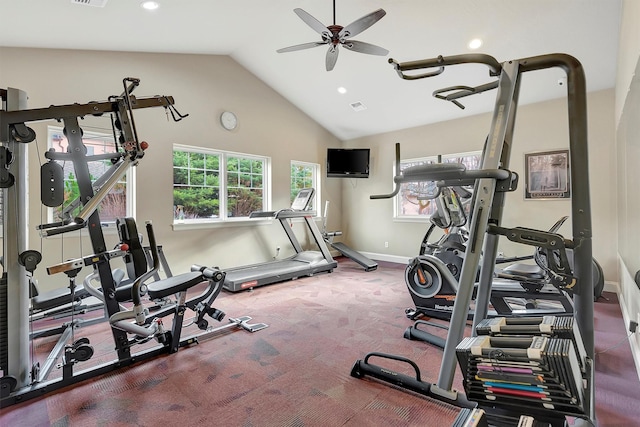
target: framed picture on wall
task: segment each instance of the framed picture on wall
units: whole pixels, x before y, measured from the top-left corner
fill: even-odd
[[[569,199],[571,196],[569,150],[557,150],[525,154],[525,200],[540,200]]]

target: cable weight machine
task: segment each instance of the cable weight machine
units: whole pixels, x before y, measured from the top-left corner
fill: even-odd
[[[29,350],[30,284],[31,276],[41,259],[40,252],[28,249],[27,144],[36,139],[36,134],[26,123],[55,119],[62,124],[70,147],[66,153],[47,152],[46,156],[50,161],[41,168],[42,203],[47,206],[59,206],[62,201],[62,172],[53,162],[57,160],[72,162],[80,195],[61,222],[38,226],[43,236],[52,236],[84,228],[88,229],[93,251],[89,264],[80,259],[77,265],[66,265],[55,272],[64,272],[73,284],[80,268],[91,265],[99,278],[106,311],[110,316],[122,310],[116,298],[115,282],[109,263],[111,258],[125,254],[124,250],[107,250],[98,210],[100,203],[111,189],[126,172],[143,158],[147,143],[138,139],[133,111],[141,108],[162,107],[171,112],[174,122],[186,117],[176,110],[172,96],[160,96],[137,98],[132,93],[140,82],[138,78],[124,78],[122,95],[108,97],[108,101],[81,104],[55,105],[45,108],[27,109],[27,93],[16,88],[1,89],[0,130],[0,187],[3,193],[3,272],[0,288],[0,366],[3,375],[0,379],[0,407],[8,406],[145,359],[166,350],[162,349],[142,355],[132,355],[126,332],[117,328],[111,328],[117,353],[117,361],[75,373],[74,363],[90,359],[92,352],[87,340],[82,338],[70,346],[62,344],[55,349],[60,354],[64,349],[63,376],[61,380],[45,381],[46,373],[52,366],[49,359],[43,370],[36,368]],[[117,141],[115,154],[91,156],[87,154],[82,138],[83,131],[78,122],[86,116],[99,116],[109,114]],[[92,183],[88,162],[96,160],[110,160],[112,165],[105,174]],[[78,214],[70,215],[76,206],[80,208]]]
[[[456,346],[462,341],[478,268],[480,272],[473,326],[486,318],[490,299],[493,272],[498,248],[498,238],[506,229],[501,226],[505,197],[502,188],[511,184],[509,167],[510,149],[512,144],[521,78],[524,73],[558,67],[567,73],[567,98],[572,191],[571,208],[573,238],[568,240],[573,249],[574,268],[573,275],[578,281],[572,285],[574,305],[574,316],[582,338],[586,354],[585,385],[580,391],[584,398],[578,421],[593,425],[595,421],[595,410],[593,382],[594,332],[593,319],[592,236],[588,165],[586,84],[583,67],[576,58],[565,54],[551,54],[500,62],[487,54],[464,54],[402,63],[389,59],[401,79],[410,80],[433,77],[443,73],[446,67],[464,64],[480,64],[488,67],[490,76],[498,78],[496,99],[488,139],[483,152],[481,170],[467,170],[456,165],[426,165],[408,169],[394,177],[395,189],[391,194],[371,196],[372,199],[389,198],[398,193],[400,184],[406,182],[432,180],[449,186],[474,184],[475,188],[468,242],[461,271],[458,292],[455,300],[437,383],[422,382],[417,364],[402,357],[377,352],[366,355],[364,359],[355,362],[350,375],[359,378],[369,376],[463,408],[473,408],[478,405],[453,388],[456,365]],[[370,358],[402,360],[412,366],[416,373],[414,377],[369,363]],[[549,420],[553,426],[565,425],[565,414],[560,411],[554,412],[522,408],[523,413]],[[477,93],[473,88],[447,95],[450,100]],[[396,163],[400,160],[399,145],[396,149]],[[500,408],[483,407],[488,410],[499,412]],[[416,75],[415,70],[428,70]]]

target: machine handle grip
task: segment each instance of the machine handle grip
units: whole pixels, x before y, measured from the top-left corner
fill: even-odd
[[[45,229],[41,229],[41,233],[44,237],[48,237],[65,233],[78,230],[84,228],[88,223],[83,221],[78,223],[72,223],[67,225],[63,225],[55,228]]]
[[[394,179],[395,186],[393,192],[388,194],[374,195],[370,195],[370,199],[374,200],[381,199],[391,198],[398,194],[400,188],[400,184]],[[400,144],[396,142],[395,149],[395,170],[397,175],[401,175],[400,168]]]
[[[501,64],[492,56],[484,54],[462,54],[445,57],[441,55],[435,58],[399,63],[393,59],[389,59],[389,63],[393,64],[400,77],[409,80],[421,78],[432,77],[441,74],[446,66],[470,63],[477,63],[489,66],[491,76],[496,76],[500,75],[502,68]],[[428,73],[416,75],[409,75],[403,72],[407,71],[432,68],[438,68],[437,70]]]
[[[482,93],[486,91],[494,89],[498,87],[498,80],[474,87],[458,85],[435,90],[432,94],[436,98],[451,102],[455,105],[464,110],[465,106],[456,100],[464,97]]]

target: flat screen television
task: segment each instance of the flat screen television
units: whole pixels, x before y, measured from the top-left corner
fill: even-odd
[[[335,148],[328,148],[327,155],[327,177],[350,178],[368,178],[369,172],[370,149],[366,148],[345,149]]]

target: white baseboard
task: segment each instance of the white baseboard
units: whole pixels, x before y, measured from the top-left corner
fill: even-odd
[[[640,346],[637,339],[635,339],[635,335],[631,335],[629,338],[629,341],[639,380],[640,378]],[[629,325],[631,318],[626,308],[624,297],[620,292],[618,296],[623,318],[625,325]]]
[[[637,321],[635,313],[630,313],[630,309],[633,308],[629,301],[626,302],[625,295],[635,295],[637,292],[637,288],[635,282],[631,276],[623,261],[619,257],[619,273],[621,282],[617,286],[616,292],[618,296],[620,306],[625,327],[629,324],[631,320]],[[640,334],[636,333],[629,336],[629,342],[639,380],[640,378]]]
[[[383,261],[401,264],[407,265],[413,257],[407,257],[385,254],[374,253],[366,252],[361,252],[362,254],[371,259],[379,261]]]
[[[620,293],[620,287],[618,282],[605,281],[603,291],[610,292],[612,292],[618,294]]]

